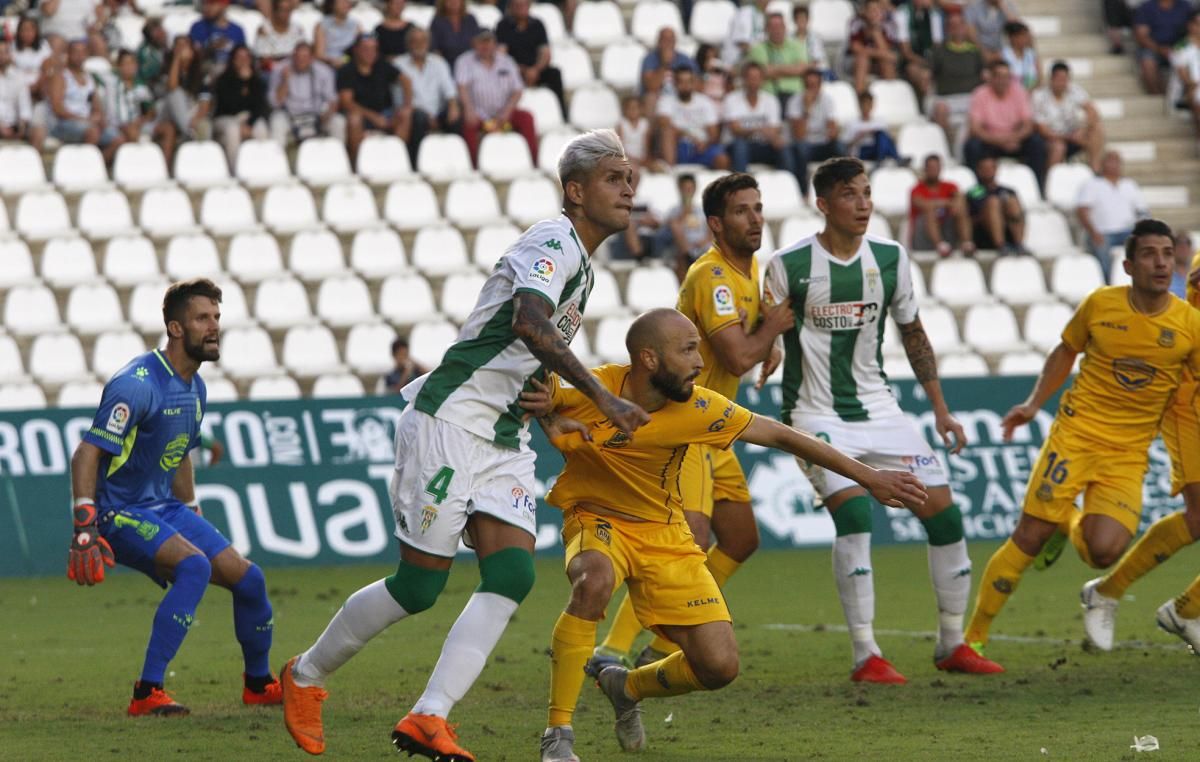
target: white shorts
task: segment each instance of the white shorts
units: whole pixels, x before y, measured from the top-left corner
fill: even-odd
[[[397,462],[389,489],[396,525],[395,536],[404,543],[424,552],[443,557],[454,557],[471,514],[482,512],[536,535],[535,455],[530,449],[516,450],[501,447],[455,425],[436,418],[409,406],[398,419],[396,440]]]
[[[943,486],[949,482],[939,457],[932,449],[912,422],[903,415],[858,422],[848,422],[836,417],[793,415],[793,426],[826,441],[841,452],[874,468],[910,471],[923,481],[926,487]],[[800,465],[819,496],[825,499],[845,489],[859,486],[856,482],[832,471],[809,464],[801,460]]]

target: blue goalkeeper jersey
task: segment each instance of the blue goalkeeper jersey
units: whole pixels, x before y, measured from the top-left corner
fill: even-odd
[[[112,456],[99,471],[95,500],[100,511],[130,507],[154,507],[174,498],[171,488],[175,472],[190,450],[199,444],[200,426],[206,406],[206,387],[197,373],[188,384],[181,379],[162,352],[157,349],[136,358],[116,373],[106,385],[95,418],[82,439]]]

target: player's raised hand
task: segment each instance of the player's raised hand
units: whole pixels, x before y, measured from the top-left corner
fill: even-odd
[[[755,384],[755,389],[761,390],[769,378],[774,372],[782,361],[783,353],[781,349],[777,346],[773,346],[767,359],[761,364],[758,378]]]
[[[791,308],[791,297],[786,297],[783,301],[772,306],[763,301],[760,330],[768,330],[773,337],[785,332],[795,326],[795,317]]]
[[[1019,404],[1011,408],[1001,421],[1004,442],[1010,442],[1016,429],[1028,423],[1036,416],[1038,409],[1027,404]]]
[[[564,453],[576,449],[593,440],[591,432],[587,425],[575,419],[565,416],[553,414],[547,417],[538,419],[539,423],[553,446]]]
[[[103,582],[105,567],[115,567],[115,556],[108,542],[100,535],[97,524],[97,514],[95,506],[90,504],[85,504],[74,507],[74,534],[69,550],[67,576],[78,584],[91,586]]]
[[[923,506],[927,498],[927,493],[923,484],[915,475],[907,471],[887,470],[875,470],[869,484],[864,484],[875,499],[885,505],[901,508],[917,509]]]
[[[964,428],[952,415],[947,412],[935,417],[935,429],[951,454],[958,454],[966,444],[966,436]]]
[[[553,412],[553,401],[551,391],[549,387],[531,376],[528,383],[533,387],[533,391],[521,391],[518,404],[526,411],[525,421],[532,417],[543,417]]]
[[[631,436],[636,429],[650,422],[650,417],[647,412],[634,403],[607,392],[597,401],[597,405],[614,426],[627,436]]]

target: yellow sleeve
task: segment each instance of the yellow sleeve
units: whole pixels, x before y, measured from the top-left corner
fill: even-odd
[[[703,336],[710,336],[738,321],[736,292],[726,278],[712,275],[712,266],[695,266],[689,276],[689,292],[697,328]]]
[[[740,436],[753,420],[754,415],[751,411],[708,389],[698,386],[694,398],[697,402],[704,400],[704,404],[692,404],[688,406],[688,434],[691,442],[713,446],[725,450]]]
[[[1096,291],[1086,297],[1063,330],[1061,337],[1063,342],[1076,353],[1082,352],[1088,343],[1089,333],[1089,326],[1093,305],[1096,298]]]
[[[1190,278],[1186,288],[1186,300],[1194,307],[1200,309],[1200,293],[1192,284]],[[1197,269],[1200,265],[1200,251],[1193,258],[1189,270],[1189,274]]]
[[[1189,311],[1189,321],[1193,332],[1194,342],[1190,353],[1187,360],[1187,365],[1189,370],[1194,377],[1200,378],[1200,312],[1194,309]]]

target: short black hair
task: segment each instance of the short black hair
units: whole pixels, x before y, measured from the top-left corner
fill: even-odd
[[[859,103],[867,102],[869,101],[874,102],[874,97],[870,90],[865,88],[857,93],[857,99]]]
[[[866,174],[866,168],[862,161],[854,157],[843,156],[833,158],[821,163],[814,174],[812,181],[815,194],[823,198],[827,197],[839,183],[846,183],[862,174]]]
[[[1070,68],[1066,61],[1060,59],[1054,61],[1050,69],[1051,76],[1061,71],[1070,74]]]
[[[677,76],[682,73],[687,73],[694,74],[695,72],[690,63],[681,63],[676,65],[672,69],[672,73]]]
[[[398,349],[409,349],[409,344],[408,339],[404,337],[398,337],[391,343],[391,353],[394,355]]]
[[[747,72],[752,69],[756,69],[765,76],[765,67],[760,63],[756,61],[748,61],[742,65],[742,73],[743,78]]]
[[[702,208],[706,217],[723,217],[728,197],[738,191],[748,189],[758,189],[757,180],[750,174],[738,172],[734,172],[714,180],[704,189],[702,197]]]
[[[119,65],[124,59],[129,58],[134,58],[136,57],[134,52],[130,50],[126,49],[122,49],[117,53],[116,63]]]
[[[677,181],[677,186],[682,184],[685,182],[691,182],[693,185],[697,183],[696,177],[693,173],[687,172],[683,172],[678,175],[676,179]]]
[[[928,164],[928,162],[935,160],[941,163],[942,159],[940,154],[936,153],[930,153],[923,158],[923,164]]]
[[[206,278],[196,278],[188,280],[176,282],[169,286],[163,300],[163,312],[164,322],[167,326],[174,321],[182,321],[187,305],[193,297],[207,297],[219,303],[222,298],[222,290],[212,281]]]
[[[807,5],[797,5],[793,7],[793,20],[800,15],[804,15],[805,17],[809,17],[809,10]]]
[[[1138,239],[1144,236],[1158,235],[1165,236],[1174,242],[1174,233],[1168,224],[1158,219],[1149,218],[1140,220],[1136,223],[1125,243],[1125,256],[1127,260],[1132,260],[1137,247]]]
[[[993,72],[1001,68],[1011,69],[1010,64],[1003,59],[995,59],[987,64],[985,68],[990,72]]]
[[[1009,21],[1004,24],[1003,29],[1004,35],[1011,36],[1029,31],[1029,27],[1025,23],[1018,21]]]

